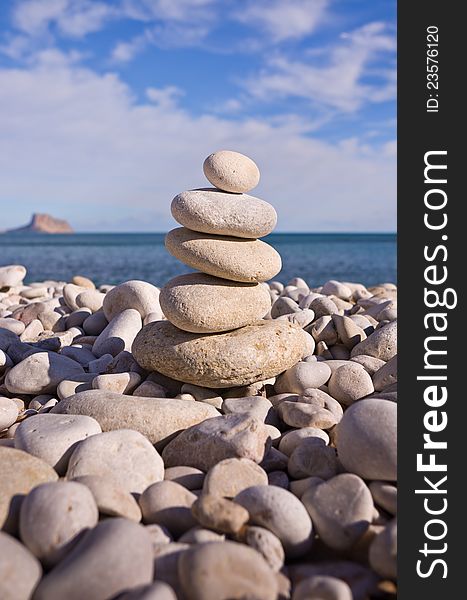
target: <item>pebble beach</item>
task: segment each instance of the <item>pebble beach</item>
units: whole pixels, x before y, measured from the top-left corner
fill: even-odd
[[[28,268],[19,264],[0,266],[0,599],[5,600],[235,600],[353,600],[397,598],[397,288],[393,282],[305,281],[299,272],[290,281],[276,279],[282,265],[280,253],[261,238],[272,233],[278,221],[273,205],[250,194],[261,177],[254,160],[236,152],[219,151],[204,160],[203,171],[212,187],[180,192],[172,201],[171,212],[179,226],[168,233],[164,244],[183,272],[159,287],[137,278],[114,284],[98,284],[77,272],[69,281],[48,280],[25,283]]]

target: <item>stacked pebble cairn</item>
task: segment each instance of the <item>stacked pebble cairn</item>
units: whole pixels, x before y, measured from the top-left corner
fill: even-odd
[[[199,272],[171,280],[162,291],[147,282],[134,280],[97,288],[87,277],[75,276],[70,282],[48,281],[25,283],[26,269],[19,265],[0,266],[0,600],[228,600],[247,597],[256,600],[367,600],[396,598],[397,506],[396,432],[397,414],[397,289],[390,283],[367,288],[359,283],[329,281],[311,289],[300,276],[284,285],[280,282],[261,283],[280,269],[279,255],[256,238],[272,230],[276,217],[270,205],[246,195],[260,176],[253,162],[239,154],[221,152],[206,159],[205,171],[216,189],[185,192],[174,199],[173,213],[184,227],[168,234],[168,249]]]
[[[238,152],[220,151],[209,156],[204,163],[204,173],[215,188],[185,191],[175,197],[171,207],[173,217],[183,226],[170,231],[166,237],[166,247],[171,254],[190,267],[201,271],[173,278],[160,292],[161,308],[168,321],[158,321],[145,326],[133,342],[133,354],[142,367],[188,383],[211,388],[227,388],[246,385],[274,377],[296,363],[311,352],[312,339],[301,328],[287,321],[261,320],[271,308],[269,287],[263,282],[277,275],[281,268],[281,256],[269,245],[257,239],[270,233],[276,225],[277,216],[273,207],[265,201],[245,194],[258,184],[260,176],[258,168],[252,160]]]

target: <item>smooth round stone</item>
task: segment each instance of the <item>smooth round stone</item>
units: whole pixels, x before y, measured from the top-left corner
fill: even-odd
[[[137,333],[141,330],[142,324],[140,313],[134,309],[126,309],[113,318],[106,327],[99,335],[93,344],[92,351],[95,356],[100,357],[108,353],[115,357],[124,350],[129,351]]]
[[[21,321],[16,320],[18,319],[7,317],[3,317],[5,318],[0,318],[0,329],[5,329],[19,336],[23,333],[25,329],[25,324]]]
[[[362,354],[372,356],[385,361],[388,361],[397,354],[397,321],[393,321],[376,330],[368,337],[353,348],[351,352],[351,358]]]
[[[75,482],[58,481],[37,486],[26,496],[22,503],[20,513],[20,535],[23,542],[36,557],[47,567],[51,567],[59,562],[72,548],[79,538],[79,534],[88,528],[92,528],[98,523],[98,510],[92,494],[86,486]]]
[[[74,378],[74,380],[63,380],[58,384],[56,392],[57,397],[61,400],[68,398],[79,392],[91,389],[92,383],[92,379],[96,376],[91,373],[84,373],[79,376]]]
[[[292,596],[292,600],[309,600],[313,599],[320,600],[353,600],[354,598],[352,591],[348,584],[343,580],[330,576],[317,575],[303,579],[296,585]]]
[[[102,521],[92,530],[88,531],[68,555],[51,571],[41,581],[34,595],[34,600],[80,600],[87,598],[94,600],[105,600],[116,597],[119,593],[135,587],[152,583],[153,575],[153,559],[151,538],[143,526],[125,519],[116,518]]]
[[[109,322],[116,316],[127,309],[133,309],[138,311],[143,319],[152,312],[160,310],[159,299],[159,289],[151,284],[144,281],[134,280],[130,280],[119,285],[113,288],[105,294],[103,305],[104,315]]]
[[[306,427],[286,432],[282,437],[279,443],[279,450],[286,455],[290,457],[295,448],[301,443],[303,439],[321,439],[327,446],[329,443],[329,435],[324,431],[315,427]]]
[[[147,586],[141,586],[133,589],[123,594],[118,596],[118,600],[177,600],[175,593],[171,586],[164,582],[160,581],[156,581],[152,584]]]
[[[234,598],[253,598],[257,600],[277,600],[278,585],[273,572],[262,556],[257,552],[248,546],[230,541],[195,545],[181,554],[178,561],[178,573],[183,591],[189,600],[230,600]]]
[[[16,404],[11,399],[4,397],[0,397],[0,431],[9,427],[15,422],[19,414],[19,410]]]
[[[338,550],[345,550],[351,548],[355,543],[367,530],[372,520],[374,508],[372,497],[368,488],[360,477],[349,473],[343,473],[317,485],[311,485],[302,496],[301,500],[310,515],[320,537],[325,544],[331,548]]]
[[[210,183],[221,190],[236,193],[241,193],[249,191],[258,185],[260,177],[260,172],[255,162],[247,156],[238,152],[227,150],[220,150],[209,155],[205,160],[203,164],[203,172]]]
[[[60,474],[64,474],[70,457],[78,442],[102,431],[98,422],[91,417],[78,415],[59,415],[47,413],[34,416],[21,422],[15,434],[15,448],[22,450],[41,459],[50,465]]]
[[[237,503],[222,497],[203,493],[193,504],[191,510],[193,515],[201,526],[205,527],[224,534],[233,535],[238,533],[245,525],[248,521],[249,517],[248,511]]]
[[[115,517],[123,517],[138,522],[142,519],[141,511],[133,495],[115,481],[111,475],[86,475],[78,477],[73,480],[86,486],[92,494],[100,514]]]
[[[89,390],[77,394],[61,401],[51,410],[52,414],[87,415],[94,418],[100,425],[104,432],[127,428],[140,432],[153,444],[171,439],[174,434],[191,426],[210,418],[219,416],[218,412],[213,406],[200,402],[189,402],[173,398],[151,398],[135,396],[127,396],[100,390]]]
[[[3,600],[30,600],[42,574],[42,568],[38,560],[29,552],[27,548],[14,538],[0,530],[0,597]]]
[[[281,543],[277,536],[267,529],[255,526],[248,526],[242,536],[242,541],[261,554],[273,571],[277,573],[281,570],[284,564],[285,556],[283,548]]]
[[[240,282],[252,283],[265,281],[275,276],[282,268],[281,257],[273,247],[260,240],[241,239],[230,236],[217,236],[197,232],[181,227],[170,231],[165,237],[165,245],[168,252],[183,263],[192,268],[214,276]]]
[[[322,286],[321,293],[327,296],[334,295],[341,299],[346,300],[350,298],[352,294],[352,290],[345,284],[335,280],[329,280]]]
[[[309,347],[307,335],[304,331],[286,322],[270,321],[260,321],[256,324],[247,326],[241,329],[219,334],[203,335],[189,333],[181,331],[165,320],[146,325],[137,336],[132,347],[133,354],[140,366],[150,371],[157,371],[174,379],[210,388],[222,388],[247,385],[273,377],[290,367],[308,353]]]
[[[229,415],[212,418],[186,429],[166,445],[162,453],[163,459],[166,467],[170,467],[182,465],[192,466],[206,472],[217,463],[227,458],[248,458],[259,464],[263,459],[268,445],[269,436],[265,425],[257,419],[249,415],[241,414],[239,415]]]
[[[325,362],[299,362],[287,370],[278,378],[274,387],[276,393],[295,393],[305,395],[306,390],[319,388],[327,382],[331,375],[331,370]]]
[[[10,393],[17,394],[30,394],[34,395],[46,393],[53,393],[60,382],[66,379],[71,379],[84,373],[83,367],[77,362],[67,357],[51,352],[36,352],[25,358],[8,371],[5,378],[5,385]]]
[[[0,446],[0,529],[15,532],[21,501],[21,495],[28,494],[31,489],[42,483],[59,479],[57,473],[45,462],[20,450]]]
[[[374,389],[373,383],[371,377],[365,369],[359,364],[348,361],[349,363],[340,367],[332,374],[328,385],[331,396],[340,402],[345,405],[349,405],[372,393]]]
[[[111,474],[121,487],[132,493],[141,493],[152,483],[163,480],[164,474],[164,465],[161,457],[149,441],[139,432],[127,429],[123,429],[95,435],[83,440],[74,451],[70,458],[66,476],[68,480],[84,475],[100,475]]]
[[[311,548],[313,539],[312,522],[303,504],[291,492],[276,486],[254,486],[243,490],[233,500],[246,508],[250,515],[250,524],[264,527],[276,535],[282,543],[286,556],[291,558],[305,555]]]
[[[165,469],[164,480],[172,481],[181,485],[189,490],[197,490],[202,489],[205,478],[205,473],[202,471],[193,467],[183,466],[178,466]]]
[[[395,518],[380,533],[376,535],[371,544],[369,550],[369,562],[371,566],[381,577],[395,580],[397,577],[397,522]]]
[[[199,333],[220,332],[239,328],[254,323],[263,317],[268,311],[271,305],[269,295],[266,287],[260,284],[238,283],[215,277],[202,273],[193,273],[172,278],[161,290],[160,299],[161,307],[167,319],[178,328],[188,332]]]
[[[84,276],[79,275],[75,275],[72,278],[71,284],[72,283],[78,286],[90,289],[95,289],[95,285],[93,281],[90,279]]]
[[[121,394],[131,394],[133,391],[141,381],[141,376],[135,372],[127,372],[125,373],[116,373],[102,374],[95,377],[92,382],[92,388],[104,390]]]
[[[313,437],[309,437],[302,440],[299,445],[295,448],[290,456],[288,463],[288,471],[291,477],[295,479],[301,479],[312,476],[327,480],[338,474],[339,466],[335,449],[326,445],[324,441]]]
[[[96,290],[91,290],[89,289],[78,294],[75,300],[76,303],[79,308],[88,308],[94,313],[101,309],[102,307],[105,296],[106,295]]]
[[[345,412],[337,430],[337,449],[339,458],[346,470],[356,474],[365,479],[376,480],[397,481],[397,404],[388,400],[376,399],[364,399],[350,406]]]
[[[277,215],[275,210],[269,203],[249,195],[234,195],[214,189],[198,189],[183,192],[174,198],[171,205],[172,215],[178,223],[191,230],[203,233],[253,239],[260,238],[272,232],[277,222]]]
[[[77,305],[76,300],[77,297],[81,292],[86,291],[86,288],[81,287],[74,284],[69,283],[64,286],[62,291],[63,299],[68,307],[73,311],[81,308]]]
[[[9,265],[5,266],[0,266],[0,288],[7,287],[13,287],[21,285],[22,282],[27,272],[25,267],[21,265]]]
[[[177,538],[197,524],[191,512],[191,508],[197,497],[191,492],[182,486],[172,481],[167,480],[155,483],[146,488],[139,498],[139,502],[144,522],[150,524],[157,524],[165,527]]]
[[[369,484],[369,488],[375,503],[392,515],[397,515],[397,487],[386,482],[382,481],[373,481]]]
[[[206,475],[203,487],[203,493],[230,498],[234,497],[246,488],[258,485],[268,485],[268,477],[266,472],[257,464],[251,460],[246,458],[230,458],[219,462],[210,469]]]

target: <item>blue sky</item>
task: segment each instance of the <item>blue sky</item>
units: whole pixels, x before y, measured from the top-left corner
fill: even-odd
[[[220,148],[238,150],[251,156],[259,164],[263,178],[253,193],[277,206],[280,231],[395,231],[396,3],[392,0],[89,0],[13,0],[0,2],[0,202],[4,207],[0,229],[25,223],[32,212],[47,212],[69,220],[76,229],[86,231],[163,231],[174,225],[169,208],[172,197],[182,190],[207,185],[201,170],[204,156]]]

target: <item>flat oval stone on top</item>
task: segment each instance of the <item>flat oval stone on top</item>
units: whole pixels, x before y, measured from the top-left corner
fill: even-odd
[[[245,238],[258,238],[271,233],[277,222],[277,214],[272,205],[258,198],[244,194],[237,195],[225,192],[215,189],[200,189],[185,191],[174,197],[171,206],[171,212],[176,221],[185,227],[195,231],[207,233]]]
[[[183,227],[171,230],[165,237],[165,246],[169,253],[188,266],[217,277],[242,282],[260,282],[273,278],[281,270],[282,264],[280,255],[273,247],[260,240],[241,239],[230,236],[222,236],[196,232]]]
[[[219,334],[194,334],[179,330],[168,321],[157,321],[144,326],[133,343],[132,352],[137,362],[146,370],[159,372],[174,379],[210,388],[223,388],[241,386],[271,378],[289,368],[309,353],[308,335],[298,327],[285,321],[268,321],[264,320],[243,328]]]

